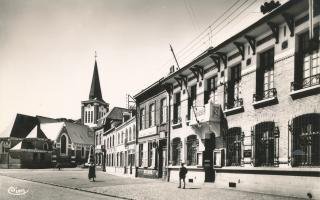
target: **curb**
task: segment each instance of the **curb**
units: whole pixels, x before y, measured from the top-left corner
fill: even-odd
[[[40,181],[27,179],[23,178],[19,178],[6,175],[2,174],[0,174],[0,176],[5,176],[7,177],[16,179],[21,180],[33,182],[38,183],[54,186],[58,187],[65,188],[78,191],[86,192],[94,194],[116,198],[128,200],[133,200],[135,199],[120,196],[107,194],[83,189],[75,187],[65,186],[57,184],[44,182]]]

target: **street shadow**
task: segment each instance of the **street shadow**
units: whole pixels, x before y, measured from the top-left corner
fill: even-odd
[[[194,189],[199,189],[201,188],[191,187],[190,188],[186,188],[184,189],[196,190]]]
[[[96,182],[97,183],[104,182],[106,181],[98,180],[94,180],[96,181],[91,181],[89,182],[95,183]]]

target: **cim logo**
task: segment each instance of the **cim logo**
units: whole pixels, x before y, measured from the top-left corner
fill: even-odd
[[[29,192],[27,191],[29,190],[15,186],[12,186],[8,188],[8,193],[12,195],[24,195]]]

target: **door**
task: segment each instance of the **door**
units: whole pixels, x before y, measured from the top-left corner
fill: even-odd
[[[213,150],[215,147],[214,139],[214,135],[212,134],[210,134],[210,138],[204,140],[205,150],[203,153],[203,165],[205,173],[205,182],[214,182],[215,178],[215,172],[213,166]]]

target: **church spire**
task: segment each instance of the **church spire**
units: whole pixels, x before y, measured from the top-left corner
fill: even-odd
[[[92,99],[102,100],[103,102],[102,96],[100,84],[98,70],[96,57],[97,57],[96,51],[95,53],[95,62],[93,74],[92,80],[91,87],[89,95],[89,99],[91,100]]]

